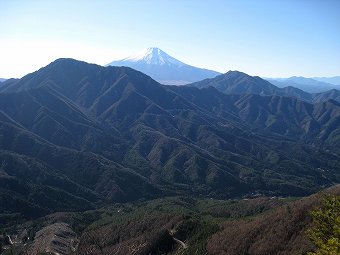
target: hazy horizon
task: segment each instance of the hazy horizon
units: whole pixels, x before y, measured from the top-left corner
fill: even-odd
[[[2,37],[0,41],[0,78],[19,78],[44,66],[58,58],[73,58],[96,64],[104,65],[114,60],[123,58],[149,47],[158,47],[171,56],[187,64],[224,73],[230,70],[238,70],[249,74],[268,78],[297,76],[312,77],[331,77],[340,75],[340,15],[340,2],[335,0],[315,1],[300,0],[278,1],[261,0],[257,1],[154,1],[102,1],[98,2],[86,1],[15,1],[1,1],[0,33]]]

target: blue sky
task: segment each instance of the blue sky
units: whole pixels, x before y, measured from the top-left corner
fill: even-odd
[[[174,57],[188,64],[220,71],[237,70],[253,75],[268,77],[286,77],[295,75],[308,77],[340,75],[340,0],[334,0],[201,0],[122,0],[118,1],[56,0],[0,0],[0,78],[20,77],[41,67],[60,57],[70,57],[103,65],[117,59],[125,57],[148,47],[158,47]]]

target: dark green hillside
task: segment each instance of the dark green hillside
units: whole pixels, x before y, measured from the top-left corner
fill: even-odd
[[[334,149],[338,148],[339,140],[340,115],[339,110],[339,103],[333,100],[330,100],[313,104],[292,98],[279,96],[262,96],[253,94],[237,95],[224,95],[212,87],[199,90],[194,88],[184,87],[171,87],[175,92],[192,101],[198,106],[214,115],[218,116],[220,121],[225,120],[233,123],[243,129],[249,128],[268,137],[275,134],[281,135],[281,139],[286,138],[301,141],[307,144],[314,143]],[[229,129],[231,129],[230,124],[227,124]],[[243,124],[248,126],[240,126]]]
[[[8,124],[1,123],[1,131],[3,135],[0,140],[2,147],[0,160],[3,186],[1,191],[5,194],[4,199],[9,198],[6,194],[15,192],[15,197],[34,206],[47,208],[34,215],[30,214],[29,217],[34,217],[54,211],[76,210],[89,208],[93,208],[95,203],[100,203],[112,201],[124,201],[144,197],[153,196],[159,192],[147,180],[131,171],[98,155],[87,152],[80,152],[73,150],[55,146],[41,139],[29,132]],[[6,203],[1,203],[1,213],[18,212],[18,208],[7,207]],[[22,207],[19,211],[26,216],[27,212]]]
[[[23,158],[44,166],[40,172],[48,175],[53,172],[56,178],[65,179],[78,189],[69,190],[67,186],[41,182],[41,178],[31,178],[29,182],[21,175],[10,174],[11,169],[5,168],[5,173],[16,178],[30,194],[35,194],[35,189],[51,189],[70,196],[76,201],[87,200],[91,206],[108,202],[127,201],[158,196],[180,194],[221,198],[251,196],[255,194],[301,196],[310,194],[339,181],[340,161],[338,148],[340,127],[339,123],[340,107],[336,101],[327,101],[313,104],[296,99],[277,95],[226,95],[213,88],[201,89],[190,87],[163,86],[145,75],[130,68],[120,67],[103,67],[69,59],[59,59],[47,66],[18,80],[11,81],[0,94],[0,149],[16,158]],[[50,200],[39,196],[17,196],[26,203],[39,205],[39,199]],[[71,210],[77,209],[77,201],[73,209],[60,195],[60,201],[49,212],[58,210],[64,206]],[[241,79],[234,77],[233,82],[240,82],[251,78],[244,74]],[[15,213],[17,209],[0,208],[3,213]],[[268,84],[263,89],[269,93],[275,88]],[[17,192],[9,188],[4,188],[4,192]],[[27,176],[34,175],[35,171],[29,170]]]

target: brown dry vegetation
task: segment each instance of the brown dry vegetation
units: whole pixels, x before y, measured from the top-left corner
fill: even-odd
[[[267,214],[259,216],[251,220],[239,220],[223,222],[220,226],[220,230],[209,239],[207,247],[209,254],[218,255],[241,255],[239,254],[264,255],[272,254],[279,255],[294,255],[303,254],[308,251],[313,250],[313,244],[306,238],[305,233],[306,229],[310,226],[311,220],[309,213],[313,208],[320,206],[323,196],[321,193],[302,199],[281,207]],[[326,192],[338,195],[340,194],[340,186],[336,186]]]
[[[302,255],[314,249],[313,244],[306,237],[306,230],[311,224],[310,212],[322,206],[322,202],[326,194],[340,195],[340,184],[317,194],[297,200],[273,198],[261,198],[238,200],[197,199],[185,197],[172,197],[126,204],[120,204],[91,211],[76,213],[56,213],[21,226],[27,229],[32,238],[38,231],[52,225],[57,222],[66,222],[79,239],[78,250],[73,255],[84,255],[88,254],[99,255],[115,254],[119,255],[132,254],[136,255],[179,254],[186,255],[197,254],[230,255]],[[36,251],[46,251],[45,246],[35,240],[32,245],[27,243],[26,248],[30,247]],[[185,243],[185,249],[177,242],[175,238]],[[17,255],[21,253],[13,253]]]
[[[132,254],[136,255],[149,254],[163,254],[171,251],[176,244],[169,232],[177,224],[181,221],[181,217],[159,216],[145,216],[145,217],[128,221],[122,224],[113,223],[94,229],[89,229],[82,234],[79,247],[77,254],[81,255],[88,254],[98,255],[107,254]]]

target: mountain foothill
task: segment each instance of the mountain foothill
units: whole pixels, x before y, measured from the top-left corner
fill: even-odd
[[[58,59],[45,67],[22,78],[6,80],[0,87],[0,200],[2,207],[0,220],[7,220],[5,213],[17,213],[28,219],[58,211],[78,211],[91,209],[114,202],[122,202],[168,196],[187,195],[217,198],[238,198],[257,195],[280,196],[305,196],[338,182],[340,178],[340,113],[339,90],[311,94],[295,88],[279,88],[260,78],[234,71],[184,86],[162,85],[143,73],[128,67],[101,66],[70,59]]]

